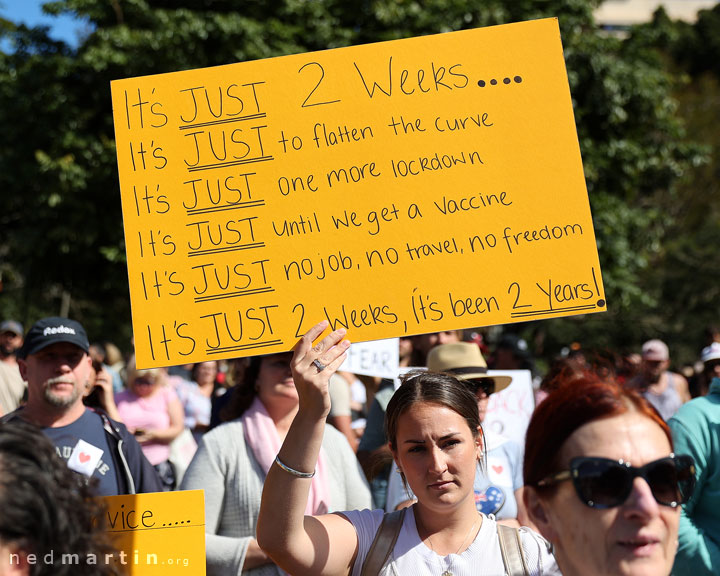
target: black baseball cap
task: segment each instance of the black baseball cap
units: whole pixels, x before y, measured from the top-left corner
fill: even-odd
[[[17,357],[23,359],[53,344],[66,342],[77,346],[87,353],[89,349],[89,342],[86,332],[80,323],[70,319],[59,317],[47,317],[36,322],[30,329],[25,337],[23,346],[17,352]]]

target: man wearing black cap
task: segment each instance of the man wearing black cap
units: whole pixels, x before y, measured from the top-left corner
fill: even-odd
[[[5,422],[19,418],[39,426],[55,445],[58,453],[73,470],[97,481],[97,494],[102,495],[129,494],[140,492],[160,492],[162,488],[154,469],[145,458],[138,443],[123,425],[112,420],[104,413],[86,408],[82,400],[93,370],[91,358],[88,354],[89,344],[85,329],[77,322],[66,318],[50,317],[36,322],[27,334],[23,345],[17,353],[20,372],[28,384],[28,399],[26,405],[3,418]]]

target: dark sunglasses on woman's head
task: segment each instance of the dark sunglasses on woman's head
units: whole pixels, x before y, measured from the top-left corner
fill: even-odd
[[[598,457],[579,457],[571,460],[570,469],[550,476],[538,482],[538,486],[550,486],[571,478],[578,496],[588,507],[603,509],[622,505],[630,495],[635,477],[643,478],[649,486],[656,501],[662,505],[674,507],[687,502],[693,491],[695,484],[695,468],[693,459],[688,455],[672,455],[653,461],[641,467],[633,467],[627,462]]]
[[[489,378],[478,378],[474,379],[465,381],[472,392],[477,395],[479,392],[483,392],[486,396],[490,396],[495,390],[495,383],[493,379]]]

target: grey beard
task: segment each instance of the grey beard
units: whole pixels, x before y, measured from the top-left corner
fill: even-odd
[[[80,395],[80,391],[75,387],[72,394],[69,396],[58,396],[52,392],[49,386],[46,386],[44,390],[44,397],[47,402],[54,407],[63,408],[73,405],[76,402]]]

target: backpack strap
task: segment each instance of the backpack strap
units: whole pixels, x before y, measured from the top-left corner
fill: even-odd
[[[407,508],[402,509],[385,514],[369,550],[362,568],[361,576],[377,576],[389,557],[398,537],[404,518]]]
[[[496,524],[502,558],[508,576],[529,576],[529,572],[526,563],[520,538],[519,530],[515,528],[499,524]]]

